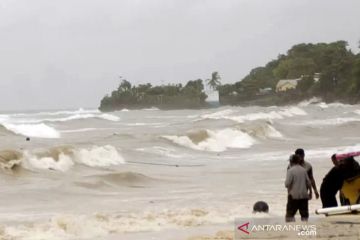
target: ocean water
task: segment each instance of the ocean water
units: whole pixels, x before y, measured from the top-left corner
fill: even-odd
[[[23,113],[0,113],[0,239],[182,239],[202,231],[207,232],[225,226],[232,226],[233,218],[253,216],[252,205],[260,199],[269,203],[271,216],[283,216],[285,212],[286,192],[284,181],[289,156],[298,146],[306,150],[306,158],[313,166],[318,187],[323,177],[331,167],[330,156],[334,153],[360,149],[360,105],[328,104],[312,100],[291,106],[277,107],[224,107],[211,109],[163,111],[155,108],[139,110],[127,110],[105,113],[89,109]],[[315,209],[321,206],[320,199],[310,201],[311,218]]]

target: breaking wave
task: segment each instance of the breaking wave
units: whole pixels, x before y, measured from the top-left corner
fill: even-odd
[[[20,152],[18,151],[0,151],[0,163],[3,169],[12,169],[15,165],[23,167],[30,170],[53,170],[65,172],[72,168],[76,164],[80,164],[92,167],[106,167],[118,165],[126,163],[124,159],[116,148],[110,145],[104,146],[94,146],[87,148],[74,148],[70,146],[57,147],[44,150],[36,150]]]
[[[0,151],[0,167],[2,170],[9,171],[17,171],[21,164],[21,160],[23,156],[23,155],[21,152],[12,150],[4,150]]]
[[[0,124],[8,130],[16,134],[25,136],[29,137],[42,138],[60,138],[60,133],[54,128],[43,123],[35,124],[22,124],[0,123]]]
[[[0,239],[52,239],[57,240],[80,239],[104,239],[112,234],[116,238],[116,234],[127,233],[159,231],[165,229],[173,229],[223,223],[229,223],[243,211],[238,208],[226,211],[215,209],[189,208],[176,209],[157,211],[145,211],[141,213],[129,214],[110,214],[98,213],[90,215],[60,214],[52,217],[48,220],[30,224],[9,225],[1,228],[0,235]]]
[[[76,120],[89,119],[94,118],[117,122],[121,119],[117,116],[110,114],[76,114],[67,117],[58,118],[54,118],[34,119],[30,119],[16,120],[12,120],[13,122],[18,123],[34,123],[53,122],[64,122]]]
[[[167,139],[179,145],[197,150],[217,152],[221,152],[226,150],[230,148],[249,148],[257,142],[249,135],[239,130],[227,128],[223,130],[201,130],[189,132],[187,135],[181,136],[163,136],[163,138]]]
[[[315,97],[312,98],[308,100],[305,100],[299,103],[298,106],[303,107],[310,106],[308,105],[319,103],[323,100],[322,99]]]
[[[50,112],[46,112],[28,113],[21,113],[11,114],[11,116],[30,116],[45,115],[49,116],[66,115],[85,114],[91,114],[100,113],[100,111],[96,109],[86,109],[80,108],[77,110],[72,110],[74,111],[68,110],[58,111]]]
[[[249,126],[241,127],[241,130],[249,134],[250,136],[262,139],[269,139],[267,138],[274,139],[279,139],[283,138],[283,136],[281,132],[280,132],[271,125],[273,124],[269,121],[265,122],[260,122],[259,124],[255,123],[253,123]]]
[[[349,123],[356,122],[360,122],[360,119],[358,118],[333,118],[331,119],[323,119],[317,120],[305,121],[297,123],[293,123],[292,125],[306,126],[330,126],[343,125]]]
[[[265,120],[282,119],[286,117],[303,116],[308,114],[305,111],[298,107],[289,107],[291,108],[287,108],[277,111],[266,112],[252,113],[238,116],[233,110],[225,110],[218,112],[216,112],[211,114],[207,114],[200,116],[204,119],[226,119],[241,123],[245,122],[246,121]]]

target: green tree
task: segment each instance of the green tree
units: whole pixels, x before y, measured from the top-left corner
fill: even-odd
[[[217,73],[216,71],[212,73],[211,78],[212,79],[207,79],[206,81],[208,86],[214,90],[217,90],[218,88],[221,84],[221,78],[218,72]]]
[[[123,80],[122,81],[119,86],[118,89],[119,92],[127,92],[131,90],[131,83],[125,79]]]

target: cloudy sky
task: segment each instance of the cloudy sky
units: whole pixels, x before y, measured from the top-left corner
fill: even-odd
[[[212,71],[219,71],[224,82],[234,82],[240,80],[254,67],[264,64],[297,43],[304,42],[327,42],[339,40],[347,40],[353,50],[357,52],[357,43],[360,39],[360,0],[176,0],[60,0],[56,1],[42,0],[0,0],[0,111],[35,109],[57,109],[87,107],[97,107],[101,98],[107,93],[116,88],[119,82],[118,76],[123,76],[135,84],[148,82],[157,83],[185,82],[192,79],[209,77]]]

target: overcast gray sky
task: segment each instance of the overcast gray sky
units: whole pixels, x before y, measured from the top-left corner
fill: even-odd
[[[60,0],[56,1],[42,0],[0,0],[0,110],[51,109],[87,107],[97,107],[101,98],[118,86],[120,74],[135,84],[148,82],[157,83],[185,82],[192,79],[209,77],[212,71],[219,71],[225,83],[239,81],[254,67],[264,64],[297,43],[304,42],[327,42],[339,40],[347,40],[354,51],[357,51],[357,43],[360,39],[360,0],[176,0]]]

